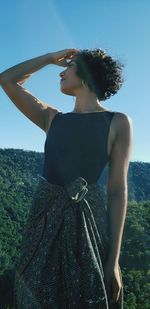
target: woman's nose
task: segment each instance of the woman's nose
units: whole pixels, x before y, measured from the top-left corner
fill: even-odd
[[[60,73],[59,76],[62,78],[64,75],[64,71]]]

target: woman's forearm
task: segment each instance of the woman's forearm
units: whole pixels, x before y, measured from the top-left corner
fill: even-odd
[[[121,245],[122,237],[124,226],[126,214],[128,197],[128,192],[127,185],[125,188],[119,189],[114,193],[110,195],[108,193],[108,218],[109,238],[109,260],[111,260],[112,264],[114,264],[118,263],[120,254]]]
[[[24,77],[33,73],[45,66],[51,63],[52,63],[52,61],[51,54],[49,53],[44,55],[25,61],[10,68],[0,74],[0,82],[2,85],[6,83],[13,82],[17,82],[21,81]]]

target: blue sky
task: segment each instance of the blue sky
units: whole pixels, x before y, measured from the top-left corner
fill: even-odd
[[[71,1],[63,0],[59,1],[53,0],[18,0],[10,1],[6,0],[1,2],[0,7],[0,72],[7,68],[25,60],[51,52],[67,48],[92,48],[99,47],[105,50],[114,57],[117,58],[125,64],[124,73],[125,82],[118,94],[103,103],[104,107],[114,111],[119,111],[128,114],[131,118],[133,123],[134,135],[131,161],[137,161],[150,162],[150,145],[149,141],[150,125],[150,97],[149,93],[150,85],[150,42],[149,38],[150,24],[150,0],[93,0]],[[45,133],[29,120],[13,105],[1,88],[0,90],[0,109],[1,113],[0,122],[0,148],[17,148],[44,152]],[[62,94],[59,89],[59,74],[63,68],[52,65],[50,65],[35,73],[32,77],[24,86],[34,95],[46,102],[51,104],[64,112],[72,111],[74,106],[73,98]]]

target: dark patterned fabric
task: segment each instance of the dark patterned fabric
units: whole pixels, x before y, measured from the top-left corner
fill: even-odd
[[[29,214],[25,231],[23,237],[21,251],[21,256],[16,271],[14,292],[15,294],[15,308],[22,309],[30,308],[35,309],[86,309],[90,308],[94,309],[123,308],[122,300],[123,292],[119,301],[114,307],[109,307],[104,281],[104,267],[108,252],[107,213],[105,206],[101,197],[101,191],[99,183],[88,184],[84,178],[78,177],[67,185],[63,186],[52,184],[43,178],[40,179]]]

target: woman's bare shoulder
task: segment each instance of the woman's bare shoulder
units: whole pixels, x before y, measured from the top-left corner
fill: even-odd
[[[127,113],[117,112],[119,111],[115,112],[113,119],[113,125],[114,127],[117,131],[126,127],[132,127],[132,118]]]
[[[115,142],[116,138],[120,136],[121,138],[122,136],[122,139],[125,134],[128,135],[132,134],[133,128],[132,120],[130,116],[126,113],[118,112],[119,111],[115,112],[114,111],[114,115],[111,123],[110,134],[111,143],[113,144]]]

